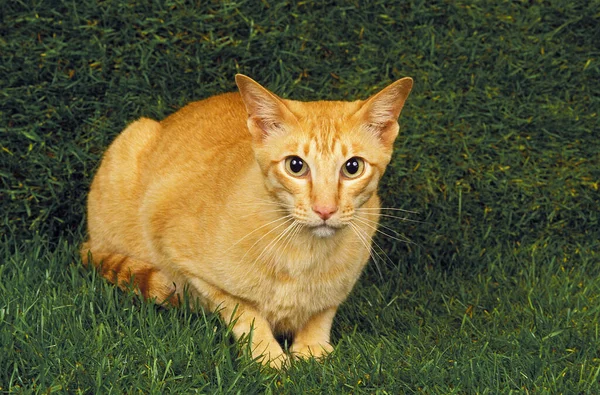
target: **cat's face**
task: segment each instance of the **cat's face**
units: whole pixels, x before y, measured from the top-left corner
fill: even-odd
[[[270,93],[253,81],[244,77],[237,80],[249,114],[248,126],[253,136],[253,145],[257,161],[264,175],[267,188],[296,221],[311,231],[316,237],[329,237],[350,223],[356,215],[357,211],[376,191],[379,180],[391,158],[393,142],[398,132],[397,117],[413,83],[410,79],[399,80],[367,101],[347,102],[302,102],[283,100]]]
[[[290,125],[284,134],[268,136],[262,145],[255,148],[257,158],[265,176],[265,182],[269,191],[286,207],[295,220],[307,227],[317,236],[324,237],[330,236],[350,222],[356,213],[355,209],[363,205],[376,191],[378,182],[390,158],[389,153],[381,146],[376,137],[361,129],[352,116],[360,107],[358,103],[337,103],[337,112],[322,111],[317,103],[285,103],[293,109],[298,122],[294,126]],[[297,111],[303,109],[303,115]]]

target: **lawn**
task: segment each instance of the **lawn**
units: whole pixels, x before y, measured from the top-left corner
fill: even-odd
[[[0,16],[0,392],[163,393],[440,393],[600,393],[600,0],[464,1],[226,1],[3,1]],[[333,324],[334,352],[324,363],[301,362],[282,372],[274,372],[250,361],[215,314],[183,308],[166,310],[116,289],[82,265],[76,249],[85,236],[85,197],[103,151],[124,126],[141,115],[161,119],[186,103],[235,89],[234,74],[245,73],[282,96],[304,100],[365,98],[396,79],[411,75],[416,84],[400,118],[401,134],[380,190],[384,206],[409,210],[406,221],[385,217],[375,256]]]

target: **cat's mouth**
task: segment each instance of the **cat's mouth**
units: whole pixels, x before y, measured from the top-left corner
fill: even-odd
[[[321,238],[325,238],[330,237],[334,235],[338,229],[338,228],[326,224],[322,224],[311,228],[312,231],[314,235]]]

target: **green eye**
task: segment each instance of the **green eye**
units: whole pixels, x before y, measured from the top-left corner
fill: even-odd
[[[341,170],[344,177],[351,179],[359,177],[363,173],[364,169],[364,160],[357,157],[353,157],[347,161],[343,166]]]
[[[307,164],[305,163],[303,159],[297,156],[291,156],[285,159],[285,167],[289,174],[295,177],[301,177],[307,174],[309,169]]]

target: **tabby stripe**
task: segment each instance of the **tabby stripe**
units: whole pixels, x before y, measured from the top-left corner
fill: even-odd
[[[145,298],[155,298],[158,303],[166,302],[175,306],[179,305],[179,300],[174,284],[158,269],[150,263],[119,254],[102,253],[92,252],[93,263],[97,266],[102,276],[112,283],[118,285],[121,289],[126,290],[132,283],[135,287],[135,292],[140,294]],[[88,257],[89,247],[86,242],[81,249],[81,254],[84,265],[88,265]]]

